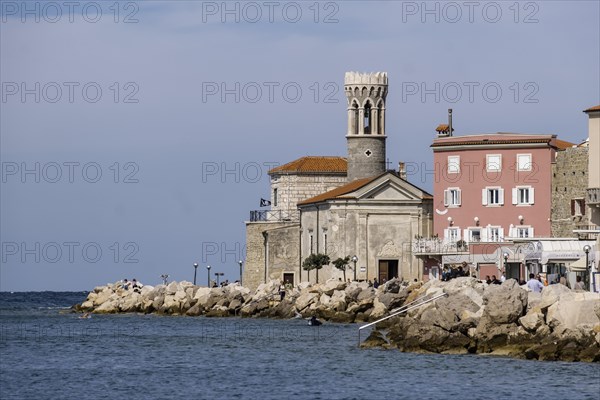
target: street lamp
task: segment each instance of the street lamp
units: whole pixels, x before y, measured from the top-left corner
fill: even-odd
[[[586,267],[586,271],[585,280],[587,281],[589,274],[588,275],[589,261],[589,253],[591,249],[591,246],[587,245],[585,245],[583,249],[586,255],[586,261],[585,265]]]
[[[209,287],[211,286],[210,283],[210,272],[211,266],[209,265],[207,265],[207,287],[211,288]]]
[[[196,285],[196,278],[198,263],[195,263],[193,264],[194,268],[194,274],[193,285]]]
[[[358,258],[355,254],[351,259],[354,264],[354,281],[358,280],[357,279],[356,262],[357,264]]]
[[[242,270],[242,268],[243,262],[244,261],[240,260],[238,262],[240,270],[240,285],[244,286],[243,285]]]
[[[503,252],[504,263],[503,267],[504,271],[504,276],[506,276],[507,270],[506,265],[507,267],[507,262],[509,255],[506,251],[504,254]]]
[[[225,274],[221,272],[216,272],[213,274],[215,274],[217,282],[217,286],[219,286],[220,279],[219,278]]]

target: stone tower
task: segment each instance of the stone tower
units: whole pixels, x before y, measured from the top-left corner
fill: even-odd
[[[386,171],[386,146],[385,123],[385,104],[388,88],[388,78],[386,72],[369,73],[347,72],[345,76],[345,92],[348,103],[348,130],[346,135],[348,151],[348,165],[347,174],[348,182],[381,174]]]

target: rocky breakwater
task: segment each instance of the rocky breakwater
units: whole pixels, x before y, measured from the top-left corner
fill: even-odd
[[[600,296],[596,293],[575,292],[562,285],[550,285],[540,294],[528,292],[513,280],[508,280],[501,285],[488,285],[473,278],[465,277],[445,282],[433,281],[405,286],[395,279],[375,289],[362,282],[345,283],[334,279],[321,284],[301,283],[294,288],[287,290],[284,299],[280,302],[279,283],[275,281],[260,285],[254,293],[236,283],[220,288],[199,287],[185,281],[155,286],[145,286],[138,291],[124,290],[119,282],[95,288],[83,303],[73,307],[78,311],[97,313],[155,313],[159,314],[216,317],[238,316],[246,317],[291,318],[301,316],[305,318],[313,316],[326,321],[346,323],[357,322],[370,322],[389,315],[390,311],[419,299],[430,298],[443,293],[448,295],[378,324],[362,345],[366,347],[398,348],[402,351],[459,354],[470,353],[489,354],[541,360],[600,361]]]
[[[315,316],[321,319],[336,322],[359,322],[372,321],[388,314],[389,310],[401,306],[412,291],[421,285],[402,286],[398,280],[392,280],[376,290],[361,282],[345,283],[338,280],[330,280],[321,284],[300,283],[297,287],[287,290],[283,301],[280,300],[279,283],[275,281],[260,285],[254,293],[236,283],[220,288],[211,288],[195,286],[189,282],[173,282],[167,285],[145,286],[137,292],[130,289],[124,290],[120,282],[97,287],[91,292],[83,303],[75,306],[76,311],[98,313],[155,313],[169,315],[179,315],[217,317],[235,316],[248,317],[291,318],[300,315],[305,318]]]
[[[492,354],[531,359],[600,362],[600,297],[598,293],[575,292],[562,285],[551,285],[545,288],[541,294],[527,291],[514,280],[508,280],[501,285],[489,285],[466,277],[452,280],[448,282],[431,281],[411,292],[406,302],[425,295],[432,297],[443,292],[449,295],[410,311],[405,315],[392,318],[383,331],[374,331],[364,344],[394,348],[404,351],[458,354],[467,353]]]

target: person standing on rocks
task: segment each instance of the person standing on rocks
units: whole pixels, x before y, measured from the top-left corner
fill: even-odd
[[[373,284],[373,288],[376,289],[379,287],[379,283],[377,279],[378,278],[374,278]]]
[[[577,275],[579,276],[576,276],[576,282],[574,286],[574,290],[577,291],[584,291],[584,285],[582,281],[581,276]]]
[[[286,293],[286,288],[282,281],[279,287],[280,301],[283,301]]]
[[[527,283],[527,288],[533,292],[537,293],[541,293],[544,287],[544,285],[537,279],[535,279],[535,275],[531,272],[529,275],[529,280]]]

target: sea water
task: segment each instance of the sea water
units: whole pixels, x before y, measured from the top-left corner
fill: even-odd
[[[80,315],[68,312],[70,306],[84,300],[87,293],[32,292],[28,293],[4,293],[0,294],[0,399],[7,399],[297,399],[581,399],[600,400],[600,368],[599,364],[530,361],[475,355],[428,355],[404,353],[394,350],[358,349],[358,324],[326,324],[311,328],[303,319],[281,320],[229,318],[177,317],[132,314],[120,315],[94,315],[88,319],[78,319]]]

